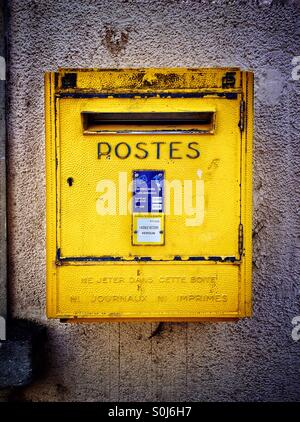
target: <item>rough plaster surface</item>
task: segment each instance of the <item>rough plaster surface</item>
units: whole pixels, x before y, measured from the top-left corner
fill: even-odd
[[[300,82],[292,79],[292,58],[300,55],[300,13],[298,1],[247,0],[172,0],[166,1],[58,0],[10,0],[9,5],[9,58],[8,103],[9,256],[10,308],[13,316],[36,320],[48,326],[48,371],[45,377],[18,393],[17,399],[38,401],[181,400],[199,401],[224,400],[236,401],[247,400],[300,400],[300,343],[291,339],[292,318],[300,313],[299,243],[299,222],[296,218],[299,193],[299,112]],[[114,67],[223,66],[227,65],[253,69],[256,75],[254,173],[254,318],[235,323],[164,323],[158,336],[150,337],[157,324],[143,323],[67,325],[45,319],[45,179],[44,154],[43,72],[63,67]]]

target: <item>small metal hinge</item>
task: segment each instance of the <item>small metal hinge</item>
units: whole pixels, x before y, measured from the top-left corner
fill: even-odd
[[[240,257],[243,255],[243,245],[244,241],[243,243],[244,238],[243,231],[243,224],[239,224],[238,233],[238,249]]]
[[[75,73],[67,73],[62,77],[61,82],[61,88],[65,89],[72,88],[76,88],[77,80],[77,74]]]
[[[245,102],[243,99],[240,104],[240,116],[239,127],[241,131],[244,131],[245,123],[245,111],[246,105],[245,107]]]
[[[55,88],[58,88],[59,84],[59,73],[57,72],[55,72],[54,76],[54,80]]]
[[[230,88],[234,88],[235,86],[236,79],[235,78],[236,73],[234,72],[227,72],[222,78],[222,88],[225,89]]]

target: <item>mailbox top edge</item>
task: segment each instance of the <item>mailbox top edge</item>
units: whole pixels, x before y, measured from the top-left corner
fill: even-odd
[[[57,92],[78,91],[115,92],[119,91],[138,92],[142,91],[146,92],[157,91],[195,91],[211,89],[212,90],[241,90],[243,75],[253,73],[250,71],[244,71],[237,67],[216,67],[214,68],[110,68],[112,69],[105,68],[101,69],[89,68],[83,69],[61,68],[56,72],[46,72],[46,76],[52,75]]]

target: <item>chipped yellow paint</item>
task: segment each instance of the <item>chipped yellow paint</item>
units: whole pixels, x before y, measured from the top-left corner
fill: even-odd
[[[62,69],[45,75],[47,207],[47,317],[77,321],[145,319],[150,320],[228,320],[251,315],[251,271],[253,87],[253,74],[234,68],[215,69]],[[174,184],[179,183],[182,188],[199,183],[199,203],[200,215],[191,214],[192,206],[180,213],[170,206],[169,213],[162,214],[161,237],[159,242],[137,242],[137,215],[129,213],[124,204],[132,202],[131,193],[126,191],[135,170],[162,170],[169,185],[165,193],[165,201],[172,204]],[[125,132],[124,133],[97,131],[97,125],[89,131],[84,128],[83,113],[213,113],[212,130],[203,125],[203,133],[178,131],[172,133],[173,126],[168,126],[169,132],[156,133],[151,125],[144,134]],[[106,179],[116,187],[116,215],[99,215],[104,193],[101,183]]]

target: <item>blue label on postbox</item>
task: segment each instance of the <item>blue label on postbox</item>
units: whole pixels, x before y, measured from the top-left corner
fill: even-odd
[[[164,209],[164,171],[158,170],[135,170],[133,173],[133,213],[163,213]]]

